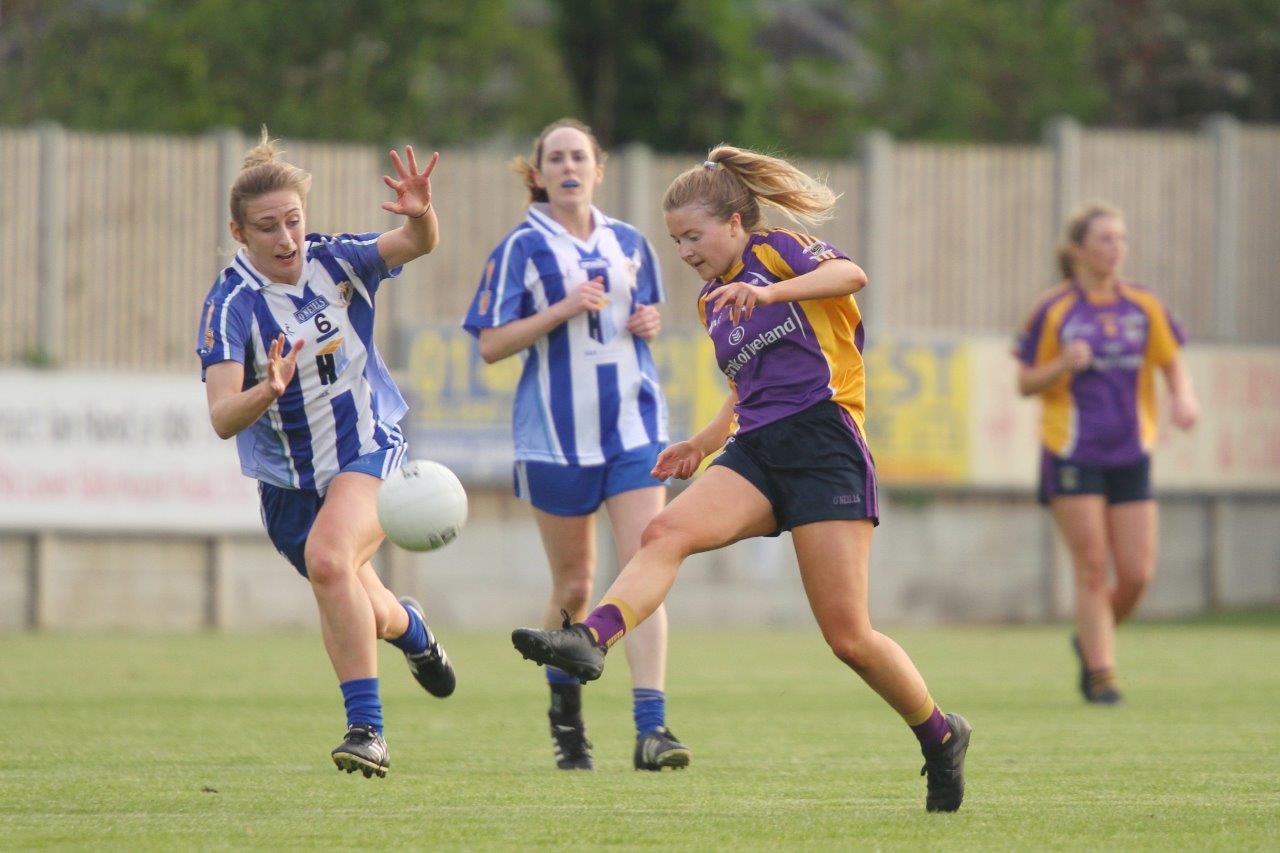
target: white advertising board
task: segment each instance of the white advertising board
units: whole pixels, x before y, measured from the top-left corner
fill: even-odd
[[[221,441],[210,427],[203,386],[194,375],[139,374],[62,371],[0,370],[0,529],[205,533],[261,530],[255,483],[240,473],[234,441]]]

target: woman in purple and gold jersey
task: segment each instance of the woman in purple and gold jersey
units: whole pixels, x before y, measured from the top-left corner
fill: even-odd
[[[644,531],[641,548],[584,622],[552,631],[517,629],[512,641],[525,657],[557,666],[587,681],[601,675],[606,649],[654,612],[668,594],[684,558],[747,538],[791,530],[802,581],[821,632],[835,654],[903,716],[919,740],[926,759],[928,811],[955,811],[964,797],[963,764],[972,729],[960,715],[941,713],[912,661],[896,642],[873,629],[868,614],[869,549],[878,511],[874,465],[863,436],[864,386],[861,316],[853,295],[867,284],[867,275],[842,252],[819,239],[790,230],[764,228],[760,208],[765,204],[799,220],[818,221],[829,217],[836,199],[831,190],[780,159],[725,145],[714,148],[706,162],[677,176],[662,201],[668,228],[681,256],[705,281],[698,306],[731,390],[717,418],[699,433],[662,451],[654,476],[689,478],[708,455],[724,449],[711,466],[662,512]]]
[[[1184,333],[1152,291],[1117,277],[1127,250],[1125,225],[1118,210],[1093,204],[1070,219],[1058,261],[1065,280],[1040,298],[1021,332],[1016,351],[1019,362],[1019,389],[1023,395],[1039,394],[1043,401],[1040,501],[1050,506],[1072,557],[1075,571],[1077,634],[1071,639],[1081,667],[1080,688],[1087,702],[1110,705],[1121,701],[1114,674],[1114,627],[1133,611],[1155,572],[1157,513],[1150,486],[1150,451],[1156,439],[1155,367],[1163,372],[1171,394],[1172,421],[1181,429],[1190,429],[1200,413],[1189,376],[1178,356]],[[1108,564],[1114,565],[1115,584],[1108,579]]]

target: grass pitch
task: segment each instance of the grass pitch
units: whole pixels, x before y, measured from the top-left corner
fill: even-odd
[[[1120,635],[1120,671],[1128,705],[1115,709],[1085,707],[1074,692],[1075,670],[1064,627],[891,631],[915,658],[945,710],[962,711],[974,725],[966,803],[956,815],[926,815],[918,749],[902,721],[827,652],[815,631],[673,631],[668,691],[670,725],[695,751],[690,770],[657,774],[632,772],[629,684],[621,653],[586,694],[586,714],[599,768],[592,774],[554,770],[540,670],[518,658],[503,632],[441,634],[459,672],[459,691],[446,701],[429,698],[411,680],[398,653],[383,649],[383,690],[393,768],[385,781],[338,773],[327,755],[344,730],[340,697],[317,636],[0,636],[0,727],[6,738],[0,773],[0,847],[215,847],[544,848],[654,847],[696,849],[1273,848],[1280,835],[1280,615],[1128,627]]]

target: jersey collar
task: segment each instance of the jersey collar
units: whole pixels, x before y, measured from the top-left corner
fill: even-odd
[[[579,240],[551,217],[549,202],[534,202],[528,208],[527,221],[537,229],[550,236],[561,237],[588,251],[594,251],[600,233],[607,226],[609,219],[593,204],[590,209],[593,227],[592,232],[586,241]]]
[[[310,260],[309,253],[304,253],[304,265],[303,274],[296,284],[274,281],[255,267],[250,260],[245,249],[241,248],[237,251],[232,264],[246,279],[253,290],[260,291],[269,285],[273,285],[291,290],[296,290],[305,285],[305,265]]]

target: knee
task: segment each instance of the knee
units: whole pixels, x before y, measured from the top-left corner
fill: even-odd
[[[1107,587],[1107,561],[1105,552],[1090,552],[1078,557],[1075,563],[1075,569],[1077,584],[1080,588],[1092,592],[1104,591]]]
[[[865,672],[873,665],[876,650],[874,632],[868,631],[848,632],[835,636],[827,636],[827,642],[836,657],[860,675]]]
[[[553,592],[556,605],[565,609],[572,613],[577,613],[588,605],[593,587],[592,578],[589,571],[574,572],[570,577],[558,576]]]
[[[335,549],[323,547],[313,547],[309,544],[305,552],[305,559],[308,577],[313,586],[328,587],[341,582],[351,574],[354,568],[351,561]]]
[[[1137,566],[1132,566],[1118,573],[1117,585],[1133,592],[1141,592],[1150,584],[1154,576],[1154,563],[1150,563]]]
[[[660,513],[646,525],[641,535],[640,544],[641,548],[661,547],[675,550],[686,556],[693,551],[692,538],[684,527],[672,521],[666,513]]]

